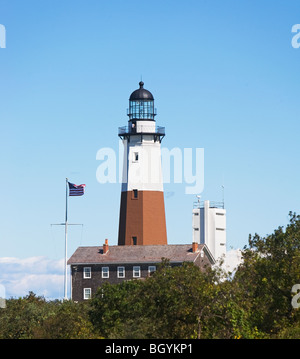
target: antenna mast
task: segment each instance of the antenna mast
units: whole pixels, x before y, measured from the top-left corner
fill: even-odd
[[[225,204],[224,193],[224,189],[225,187],[223,183],[222,188],[222,195],[223,209],[225,208]]]

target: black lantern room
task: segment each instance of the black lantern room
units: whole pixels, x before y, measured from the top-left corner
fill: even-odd
[[[156,116],[156,111],[154,108],[154,100],[153,96],[150,91],[144,89],[144,83],[141,81],[139,84],[140,88],[134,91],[131,95],[129,101],[129,107],[128,111],[129,121],[136,120],[141,120],[154,121],[154,117]]]
[[[129,109],[127,110],[127,114],[129,117],[128,126],[119,127],[118,135],[122,139],[126,139],[130,142],[131,136],[138,136],[142,142],[144,134],[149,137],[150,134],[154,141],[159,141],[160,143],[165,134],[165,127],[156,126],[155,119],[156,114],[156,110],[154,107],[154,99],[152,93],[144,88],[144,84],[141,80],[139,83],[140,88],[134,91],[131,95],[129,99]]]

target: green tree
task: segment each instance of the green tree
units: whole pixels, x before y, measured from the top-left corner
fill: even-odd
[[[50,316],[40,323],[40,325],[33,330],[33,338],[52,339],[88,339],[99,338],[99,336],[94,332],[93,327],[89,319],[88,312],[89,307],[87,303],[75,303],[71,301],[66,301],[57,303],[55,314]]]
[[[165,339],[176,338],[190,338],[201,337],[206,322],[211,315],[209,308],[215,296],[216,287],[214,283],[215,276],[212,271],[202,272],[198,267],[191,263],[185,263],[181,266],[171,268],[167,262],[163,262],[156,273],[150,278],[145,281],[143,286],[144,314],[147,318],[151,318],[154,324],[148,330],[147,336],[151,338],[161,338]]]
[[[104,285],[97,293],[92,301],[91,320],[93,324],[105,338],[165,338],[194,338],[201,337],[208,326],[207,322],[215,315],[210,309],[213,303],[217,306],[218,298],[216,294],[217,288],[215,284],[216,276],[213,271],[204,273],[192,263],[185,263],[181,266],[171,268],[168,262],[164,261],[152,276],[144,280],[131,281],[116,285]]]
[[[90,319],[94,327],[100,334],[106,338],[135,338],[135,327],[134,323],[136,314],[138,312],[141,305],[140,291],[141,282],[136,280],[131,281],[126,281],[116,285],[106,284],[99,288],[94,298],[91,300]]]
[[[0,338],[5,339],[27,339],[32,338],[34,329],[46,318],[53,313],[53,308],[49,306],[47,307],[45,299],[42,297],[37,296],[32,292],[29,293],[25,298],[11,299],[6,301],[6,308],[0,310]]]
[[[293,325],[298,319],[299,315],[291,305],[291,289],[293,285],[299,282],[300,254],[300,217],[290,212],[290,222],[285,229],[281,226],[272,234],[265,237],[260,237],[257,233],[253,237],[249,235],[249,247],[244,249],[243,256],[243,263],[239,268],[234,278],[233,283],[235,287],[235,293],[240,299],[239,303],[246,312],[252,327],[268,335],[273,335],[278,332],[283,328]]]
[[[0,309],[0,339],[33,339],[37,338],[52,339],[82,339],[99,337],[95,331],[89,319],[88,313],[89,303],[75,303],[71,301],[47,301],[42,297],[36,296],[33,292],[29,292],[29,294],[23,298],[13,299],[6,300],[6,308]]]

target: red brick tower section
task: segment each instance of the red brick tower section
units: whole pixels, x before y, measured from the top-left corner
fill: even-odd
[[[134,194],[131,190],[128,192],[122,192],[121,197],[119,232],[119,236],[118,245],[162,245],[167,244],[167,238],[165,214],[164,199],[163,192],[153,191],[139,191],[137,200],[133,198]]]
[[[143,88],[144,83],[140,82],[140,88],[132,93],[129,100],[129,108],[128,115],[129,117],[128,126],[119,128],[119,136],[123,140],[124,148],[123,175],[120,211],[118,245],[167,245],[167,237],[163,186],[161,162],[161,141],[165,134],[165,128],[156,126],[155,118],[156,113],[154,106],[154,99],[151,93],[147,90]]]

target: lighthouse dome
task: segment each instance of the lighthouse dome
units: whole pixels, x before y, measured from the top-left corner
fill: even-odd
[[[131,101],[142,100],[148,101],[152,101],[154,100],[153,96],[150,91],[147,90],[143,88],[144,84],[144,83],[142,80],[140,83],[139,81],[140,88],[134,91],[131,95],[129,100]]]

